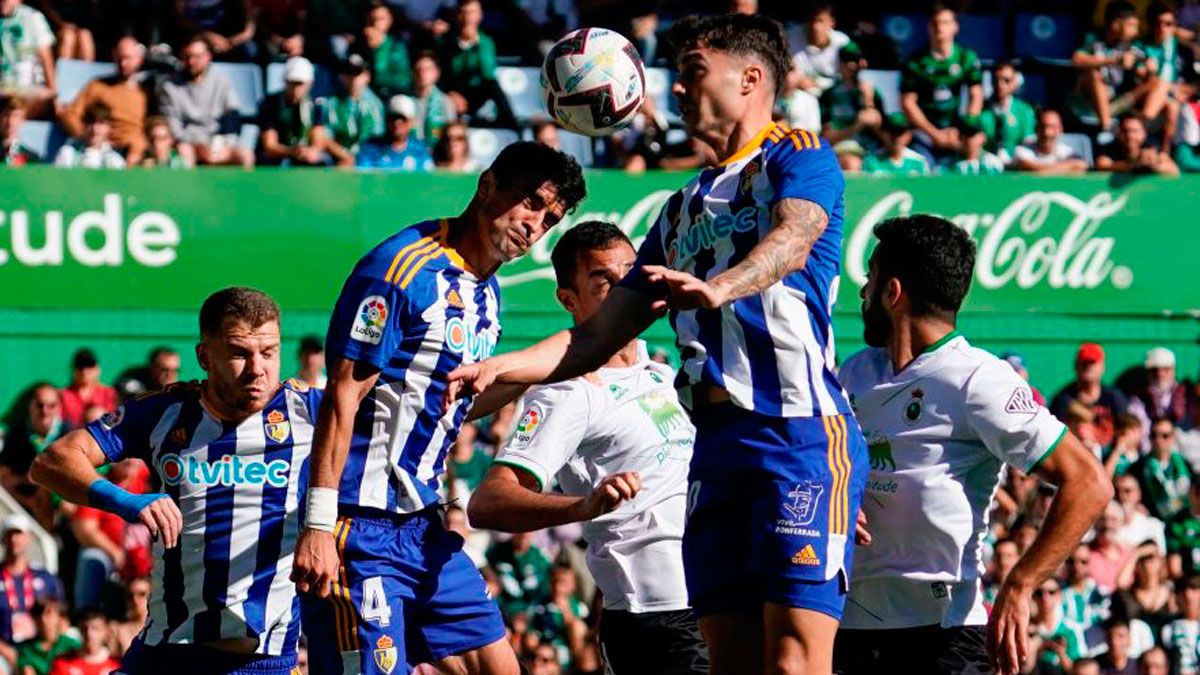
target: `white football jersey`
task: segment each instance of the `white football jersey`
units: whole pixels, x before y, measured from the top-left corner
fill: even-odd
[[[1066,432],[1065,426],[1034,401],[1028,384],[1007,364],[986,351],[972,347],[964,337],[952,332],[896,374],[886,349],[868,349],[848,359],[840,374],[868,443],[871,467],[862,506],[873,543],[856,548],[850,592],[841,626],[856,629],[900,628],[938,624],[944,627],[986,624],[980,579],[984,571],[981,556],[989,506],[1000,480],[1003,463],[1029,473],[1055,448]]]
[[[695,430],[679,403],[673,384],[675,373],[671,368],[650,361],[641,349],[639,363],[627,368],[602,368],[589,378],[583,377],[530,389],[515,434],[497,456],[495,461],[523,468],[535,476],[544,491],[556,480],[564,494],[584,496],[609,474],[637,470],[643,486],[637,496],[610,513],[582,524],[589,568],[604,596],[605,608],[636,612],[681,610],[688,606],[682,562],[682,537],[685,519],[688,468],[693,450]]]

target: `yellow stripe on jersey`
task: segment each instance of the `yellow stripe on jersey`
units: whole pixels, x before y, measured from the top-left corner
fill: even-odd
[[[761,130],[748,142],[727,159],[721,162],[719,166],[726,166],[744,158],[760,148],[763,143],[767,140],[770,133],[778,127],[777,123],[772,122]]]
[[[432,236],[427,236],[403,248],[397,255],[385,278],[385,282],[390,283],[396,282],[413,261],[429,250],[437,247],[437,243]]]
[[[830,517],[829,534],[846,534],[848,519],[848,501],[847,488],[850,468],[846,451],[846,432],[843,418],[840,416],[822,417],[828,438],[828,462],[832,477],[832,488],[829,503]]]
[[[441,255],[445,251],[439,244],[416,260],[408,269],[407,273],[401,278],[399,274],[397,283],[402,289],[406,289],[418,272],[431,260]]]
[[[848,452],[849,434],[845,415],[839,415],[835,418],[840,429],[840,441],[838,447],[843,468],[842,485],[839,495],[841,500],[841,511],[843,518],[840,531],[844,534],[848,534],[850,521],[857,519],[857,515],[849,512],[849,481],[852,474],[852,464]]]
[[[345,631],[339,643],[345,642],[346,647],[341,651],[358,651],[360,644],[357,629],[358,620],[356,611],[353,604],[346,575],[344,562],[339,567],[339,582],[335,584],[334,591],[335,596],[340,596],[334,605],[341,604],[343,608],[343,614],[346,618]],[[344,560],[345,543],[353,520],[347,518],[343,519],[345,524],[337,541],[337,548],[340,562]]]
[[[335,635],[339,652],[349,651],[344,639],[347,621],[343,614],[343,608],[341,603],[338,599],[340,595],[340,570],[338,577],[331,581],[331,595],[329,599],[333,610],[335,627]],[[342,532],[345,528],[347,522],[343,519],[338,519],[333,532],[336,543],[340,540]],[[339,544],[339,557],[341,552]]]

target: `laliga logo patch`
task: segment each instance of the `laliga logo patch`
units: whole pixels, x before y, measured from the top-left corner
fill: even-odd
[[[373,654],[374,661],[379,669],[390,675],[397,664],[398,658],[398,652],[393,639],[386,635],[384,635],[377,640]]]
[[[267,416],[264,428],[267,436],[276,442],[282,442],[286,440],[290,434],[290,424],[286,419],[285,415],[279,410],[273,410]]]
[[[812,523],[816,516],[819,499],[825,488],[821,483],[813,481],[805,481],[797,484],[795,489],[786,494],[793,500],[791,504],[784,504],[784,509],[793,517],[795,526],[806,526]]]
[[[360,305],[350,332],[350,337],[355,340],[369,344],[380,344],[383,334],[383,329],[389,314],[389,310],[386,298],[379,295],[372,295],[364,299]]]
[[[515,438],[518,442],[527,443],[532,440],[533,436],[545,418],[545,412],[541,405],[535,402],[530,404],[520,419],[517,425]]]

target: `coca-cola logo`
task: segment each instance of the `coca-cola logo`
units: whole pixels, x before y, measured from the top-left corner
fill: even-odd
[[[1064,192],[1036,191],[1027,193],[1013,201],[998,213],[967,212],[945,216],[972,235],[979,245],[974,278],[978,286],[992,290],[1011,285],[1025,290],[1041,285],[1054,289],[1092,289],[1107,284],[1119,289],[1129,288],[1134,280],[1132,270],[1111,260],[1116,240],[1110,236],[1098,236],[1104,222],[1121,211],[1127,200],[1126,196],[1100,192],[1085,200]],[[910,192],[900,190],[889,194],[872,205],[854,227],[846,246],[846,275],[859,286],[865,285],[873,227],[886,218],[910,215],[914,210],[914,199]]]

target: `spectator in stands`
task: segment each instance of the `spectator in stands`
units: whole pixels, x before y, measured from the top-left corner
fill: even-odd
[[[387,136],[363,146],[358,156],[357,165],[361,168],[369,168],[409,172],[433,170],[434,165],[433,160],[426,146],[411,134],[414,119],[416,115],[416,105],[412,98],[402,94],[397,94],[390,99],[386,118]]]
[[[1144,69],[1144,54],[1134,43],[1139,33],[1139,19],[1134,5],[1125,0],[1114,0],[1108,3],[1105,13],[1105,32],[1101,34],[1089,33],[1073,55],[1072,64],[1081,71],[1078,87],[1071,101],[1072,112],[1083,122],[1096,121],[1101,131],[1098,141],[1103,144],[1113,140],[1114,118],[1132,110],[1155,87],[1154,76],[1139,79],[1139,69]]]
[[[61,583],[56,576],[31,564],[28,556],[32,540],[33,523],[29,517],[19,512],[4,517],[2,526],[3,530],[4,555],[0,563],[0,575],[4,588],[4,596],[0,603],[0,640],[5,645],[13,645],[32,639],[37,633],[37,625],[33,614],[36,604],[41,601],[58,601],[62,599],[63,591]]]
[[[1127,473],[1130,467],[1140,459],[1143,436],[1143,429],[1148,428],[1148,423],[1144,426],[1137,416],[1130,413],[1122,413],[1115,419],[1113,440],[1112,444],[1104,449],[1104,463],[1113,477],[1121,476]]]
[[[1169,154],[1163,152],[1149,144],[1144,122],[1137,114],[1129,113],[1122,117],[1118,129],[1116,141],[1100,148],[1096,163],[1096,170],[1132,173],[1152,173],[1175,176],[1180,172]]]
[[[550,596],[548,600],[535,606],[530,613],[530,624],[538,633],[543,643],[549,643],[555,646],[559,654],[560,663],[565,665],[572,662],[582,650],[587,628],[585,622],[589,614],[587,606],[576,595],[577,585],[575,572],[568,564],[558,563],[551,570]]]
[[[104,592],[109,580],[115,577],[134,578],[150,573],[151,562],[148,530],[142,525],[129,525],[119,516],[87,506],[79,506],[70,520],[70,529],[80,548],[76,569],[74,592],[74,606],[79,608],[99,606],[104,597]],[[142,494],[148,491],[149,472],[144,463],[136,459],[113,464],[107,478],[131,494]]]
[[[1174,421],[1177,428],[1186,432],[1194,427],[1197,410],[1197,402],[1190,386],[1177,380],[1176,375],[1176,358],[1172,351],[1163,347],[1157,347],[1148,351],[1144,363],[1146,381],[1134,393],[1129,405],[1130,412],[1147,425],[1143,428],[1149,428],[1149,420],[1162,417],[1168,417]]]
[[[985,600],[989,605],[993,602],[1000,587],[1020,558],[1020,553],[1017,543],[1010,538],[1005,537],[999,540],[994,544],[993,549],[991,571],[985,577],[983,581]]]
[[[145,48],[132,37],[125,37],[118,41],[113,51],[113,56],[118,72],[112,76],[93,80],[84,87],[75,99],[59,116],[59,121],[68,135],[81,139],[85,134],[84,114],[93,105],[97,103],[105,105],[111,113],[111,137],[113,146],[125,155],[130,165],[139,164],[146,147],[144,129],[147,110],[147,92],[140,78],[140,71],[143,65]]]
[[[533,653],[527,660],[527,666],[531,675],[561,675],[562,669],[558,652],[551,643],[542,643],[537,646]]]
[[[65,432],[68,428],[63,420],[59,391],[53,385],[44,382],[33,385],[19,401],[8,421],[8,430],[0,457],[0,478],[5,489],[11,493],[24,491],[16,489],[16,485],[24,483],[34,457]]]
[[[534,123],[532,127],[532,134],[534,140],[557,150],[561,150],[561,140],[558,127],[555,122],[547,120],[542,120]]]
[[[326,384],[324,343],[321,338],[316,335],[306,335],[300,341],[298,353],[300,368],[295,378],[311,387],[323,389]]]
[[[78,649],[67,652],[54,660],[50,670],[50,675],[107,675],[118,670],[120,663],[114,656],[110,648],[112,633],[110,626],[104,614],[98,611],[87,611],[79,618],[78,627],[82,637],[82,644]]]
[[[1135,547],[1147,541],[1154,541],[1161,552],[1166,550],[1165,526],[1163,522],[1148,515],[1148,511],[1143,503],[1140,483],[1134,475],[1127,473],[1114,478],[1116,498],[1124,513],[1123,523],[1117,533],[1117,539],[1127,546]]]
[[[241,121],[237,97],[232,87],[223,74],[211,71],[212,53],[206,39],[195,37],[183,44],[182,57],[185,67],[183,72],[163,82],[158,95],[160,111],[170,124],[172,133],[177,140],[179,152],[188,164],[198,164],[254,166],[253,150],[237,145],[237,139]]]
[[[441,73],[435,54],[429,50],[419,53],[413,65],[414,98],[416,102],[417,114],[414,127],[414,132],[417,138],[428,145],[436,142],[440,138],[445,125],[457,118],[457,111],[453,102],[438,86]]]
[[[352,54],[347,60],[339,65],[339,92],[335,95],[318,100],[329,132],[329,140],[325,146],[339,166],[346,167],[354,166],[356,156],[362,144],[385,133],[385,114],[382,102],[369,88],[370,74],[362,58]]]
[[[499,579],[501,591],[496,600],[505,616],[528,611],[531,607],[548,599],[550,594],[550,577],[551,561],[541,549],[534,545],[532,533],[516,533],[507,541],[496,543],[487,554],[488,565]]]
[[[944,5],[936,5],[929,19],[930,46],[923,52],[916,54],[903,64],[901,84],[901,106],[912,127],[914,148],[932,162],[960,151],[963,141],[956,127],[962,87],[968,94],[967,118],[973,120],[981,113],[983,105],[982,70],[978,57],[974,51],[955,42],[959,28],[955,12]]]
[[[55,43],[55,37],[44,15],[35,9],[26,5],[20,0],[0,0],[0,22],[4,35],[0,42],[0,91],[18,96],[25,105],[27,116],[36,119],[44,119],[52,116],[56,91],[55,64],[52,47]]]
[[[481,0],[459,0],[454,30],[439,37],[437,49],[443,72],[445,88],[454,103],[459,114],[471,114],[474,125],[481,109],[490,100],[496,108],[495,122],[498,126],[516,128],[517,123],[507,99],[496,79],[496,53],[494,43],[490,37],[479,30],[484,16]]]
[[[1146,625],[1154,636],[1161,635],[1162,627],[1172,619],[1172,589],[1167,569],[1167,564],[1160,550],[1150,551],[1148,546],[1139,552],[1135,565],[1133,582],[1130,588],[1114,596],[1113,611],[1114,616],[1123,616]]]
[[[1147,70],[1153,77],[1153,84],[1141,112],[1146,120],[1154,120],[1162,116],[1162,149],[1169,150],[1176,134],[1177,120],[1181,107],[1180,101],[1187,99],[1179,91],[1183,72],[1195,58],[1189,47],[1184,46],[1176,36],[1177,24],[1175,9],[1162,2],[1154,2],[1147,12],[1150,33],[1148,41],[1140,46],[1145,53]]]
[[[0,96],[0,166],[11,167],[18,167],[39,162],[39,158],[37,154],[20,143],[20,132],[26,120],[25,104],[18,96]]]
[[[1104,385],[1102,381],[1105,371],[1105,351],[1098,343],[1082,343],[1076,353],[1075,366],[1076,379],[1062,389],[1052,398],[1049,410],[1060,419],[1064,419],[1068,405],[1073,400],[1078,400],[1092,409],[1096,416],[1097,440],[1102,445],[1112,444],[1115,416],[1126,411],[1128,406],[1127,398],[1118,389]]]
[[[507,14],[507,34],[517,48],[512,52],[519,54],[527,63],[539,63],[555,42],[561,37],[579,27],[579,14],[575,0],[521,0],[510,4]]]
[[[161,168],[180,169],[193,168],[191,164],[178,152],[169,121],[164,117],[155,115],[146,120],[146,144],[148,149],[141,162],[141,166],[147,168]]]
[[[793,66],[788,75],[787,88],[792,91],[781,100],[791,126],[817,131],[823,121],[818,112],[818,98],[840,80],[840,50],[850,44],[850,38],[844,33],[835,29],[836,24],[832,5],[820,2],[812,10],[805,24],[793,27],[789,32],[789,44],[793,57]]]
[[[305,32],[308,9],[306,0],[252,0],[256,28],[255,35],[261,60],[269,62],[282,62],[289,58],[305,55]]]
[[[1015,352],[1010,351],[1003,354],[1001,358],[1010,365],[1019,376],[1028,383],[1030,379],[1030,374],[1023,357],[1019,354]],[[1044,396],[1039,389],[1031,384],[1030,388],[1034,402],[1041,406],[1046,406],[1047,402]]]
[[[133,368],[122,373],[117,380],[116,387],[122,399],[148,392],[160,390],[179,380],[181,361],[179,353],[172,348],[160,346],[151,350],[146,365]]]
[[[135,637],[143,628],[148,617],[148,601],[151,590],[151,583],[148,577],[143,576],[131,580],[126,584],[124,592],[125,602],[125,614],[122,621],[115,622],[114,629],[117,652],[122,654],[126,652]]]
[[[455,481],[462,481],[466,489],[467,496],[475,490],[482,481],[492,463],[492,457],[477,443],[478,431],[474,424],[464,425],[452,447],[449,458],[449,465],[450,473]],[[466,496],[459,496],[460,501],[465,500]]]
[[[869,148],[877,148],[879,144],[878,131],[883,121],[883,101],[879,93],[870,83],[860,79],[859,73],[869,66],[857,45],[850,43],[841,48],[839,53],[840,69],[840,80],[822,93],[819,100],[822,134],[833,143],[839,155],[853,144],[864,153]]]
[[[183,37],[198,35],[204,40],[216,57],[223,61],[254,61],[257,57],[257,45],[254,41],[256,28],[255,21],[255,11],[249,0],[174,0],[171,4],[174,10],[174,28],[176,35]],[[180,42],[181,46],[186,47],[188,42]]]
[[[1086,652],[1086,643],[1083,635],[1065,622],[1059,582],[1052,578],[1044,581],[1033,593],[1034,605],[1034,615],[1031,620],[1031,632],[1035,633],[1037,640],[1030,643],[1038,645],[1037,649],[1031,650],[1037,653],[1037,659],[1042,672],[1048,671],[1054,673],[1069,672],[1073,660],[1082,657]]]
[[[112,169],[122,169],[126,167],[125,157],[110,144],[110,136],[112,127],[110,110],[104,103],[92,103],[84,113],[84,133],[80,139],[73,139],[64,144],[59,150],[54,162],[55,166],[66,168]]]
[[[356,41],[352,51],[362,57],[370,72],[372,89],[385,101],[397,94],[407,94],[412,92],[413,74],[407,45],[392,34],[394,19],[392,9],[381,0],[374,0],[367,11],[361,39]]]
[[[1171,672],[1180,675],[1194,675],[1200,665],[1200,640],[1196,639],[1200,632],[1200,577],[1191,577],[1176,583],[1176,595],[1180,616],[1165,627],[1162,635],[1161,644],[1170,657]]]
[[[1015,66],[1009,61],[1000,61],[993,67],[993,96],[981,112],[980,123],[987,136],[987,150],[1000,156],[1006,162],[1011,159],[1016,147],[1033,140],[1035,133],[1035,114],[1032,106],[1016,96],[1019,74]]]
[[[328,164],[325,149],[329,138],[324,123],[324,110],[310,96],[315,71],[312,63],[304,57],[292,57],[285,63],[284,72],[285,89],[266,98],[260,111],[260,145],[263,163],[279,165],[314,166]]]
[[[892,115],[886,117],[881,130],[885,149],[870,154],[863,162],[862,171],[868,174],[907,175],[924,175],[930,173],[930,166],[924,156],[908,147],[914,133],[903,115]]]
[[[1167,522],[1166,535],[1169,571],[1173,578],[1181,578],[1200,574],[1200,481],[1195,481],[1190,487],[1188,493],[1188,506],[1180,511]]]
[[[70,383],[60,391],[63,420],[72,428],[83,426],[84,413],[89,407],[98,406],[108,412],[115,410],[118,404],[117,392],[114,388],[100,382],[101,368],[93,351],[85,347],[76,351],[72,358],[72,371]]]
[[[36,602],[33,607],[32,616],[36,629],[36,636],[17,645],[16,672],[22,675],[49,675],[52,663],[56,658],[81,646],[81,642],[70,633],[64,630],[66,626],[62,603],[57,600],[47,599]]]
[[[1103,454],[1103,447],[1097,439],[1096,420],[1096,415],[1090,407],[1078,401],[1072,401],[1068,406],[1062,421],[1068,428],[1078,438],[1084,446],[1100,459]]]
[[[99,3],[82,0],[44,0],[37,4],[49,23],[58,39],[57,59],[73,59],[90,62],[96,61],[96,47],[94,31],[98,19]]]
[[[1144,501],[1150,514],[1167,523],[1174,515],[1187,507],[1189,489],[1195,477],[1189,464],[1176,448],[1176,431],[1174,423],[1170,418],[1157,418],[1151,422],[1151,451],[1129,470],[1140,482]]]
[[[433,155],[435,164],[438,168],[462,172],[477,172],[480,168],[478,162],[471,158],[467,124],[455,121],[449,124],[444,128],[443,133],[434,148]]]
[[[1045,108],[1037,112],[1036,140],[1017,146],[1012,154],[1013,160],[1012,166],[1019,171],[1050,174],[1083,173],[1087,171],[1086,161],[1077,155],[1074,149],[1062,141],[1063,126],[1061,117],[1055,109]]]
[[[1138,659],[1139,675],[1170,675],[1169,664],[1169,659],[1165,650],[1161,647],[1155,646],[1142,654]]]
[[[631,18],[630,29],[628,35],[643,60],[647,64],[654,64],[658,56],[658,37],[659,19],[657,11],[649,7],[640,11],[634,10],[636,14]]]
[[[1089,567],[1093,551],[1085,544],[1079,544],[1065,562],[1065,582],[1062,588],[1064,611],[1064,619],[1077,629],[1085,633],[1098,624],[1108,615],[1109,598],[1092,576]]]
[[[1091,553],[1088,566],[1088,573],[1095,581],[1103,593],[1108,594],[1128,588],[1132,584],[1134,568],[1139,551],[1121,543],[1117,535],[1124,521],[1124,510],[1115,502],[1111,502],[1100,519],[1095,525],[1095,535],[1089,545]]]
[[[1002,173],[1004,169],[1004,161],[998,156],[985,150],[987,137],[983,129],[977,123],[961,120],[957,126],[962,145],[960,157],[951,167],[954,174],[963,175],[992,175]]]

